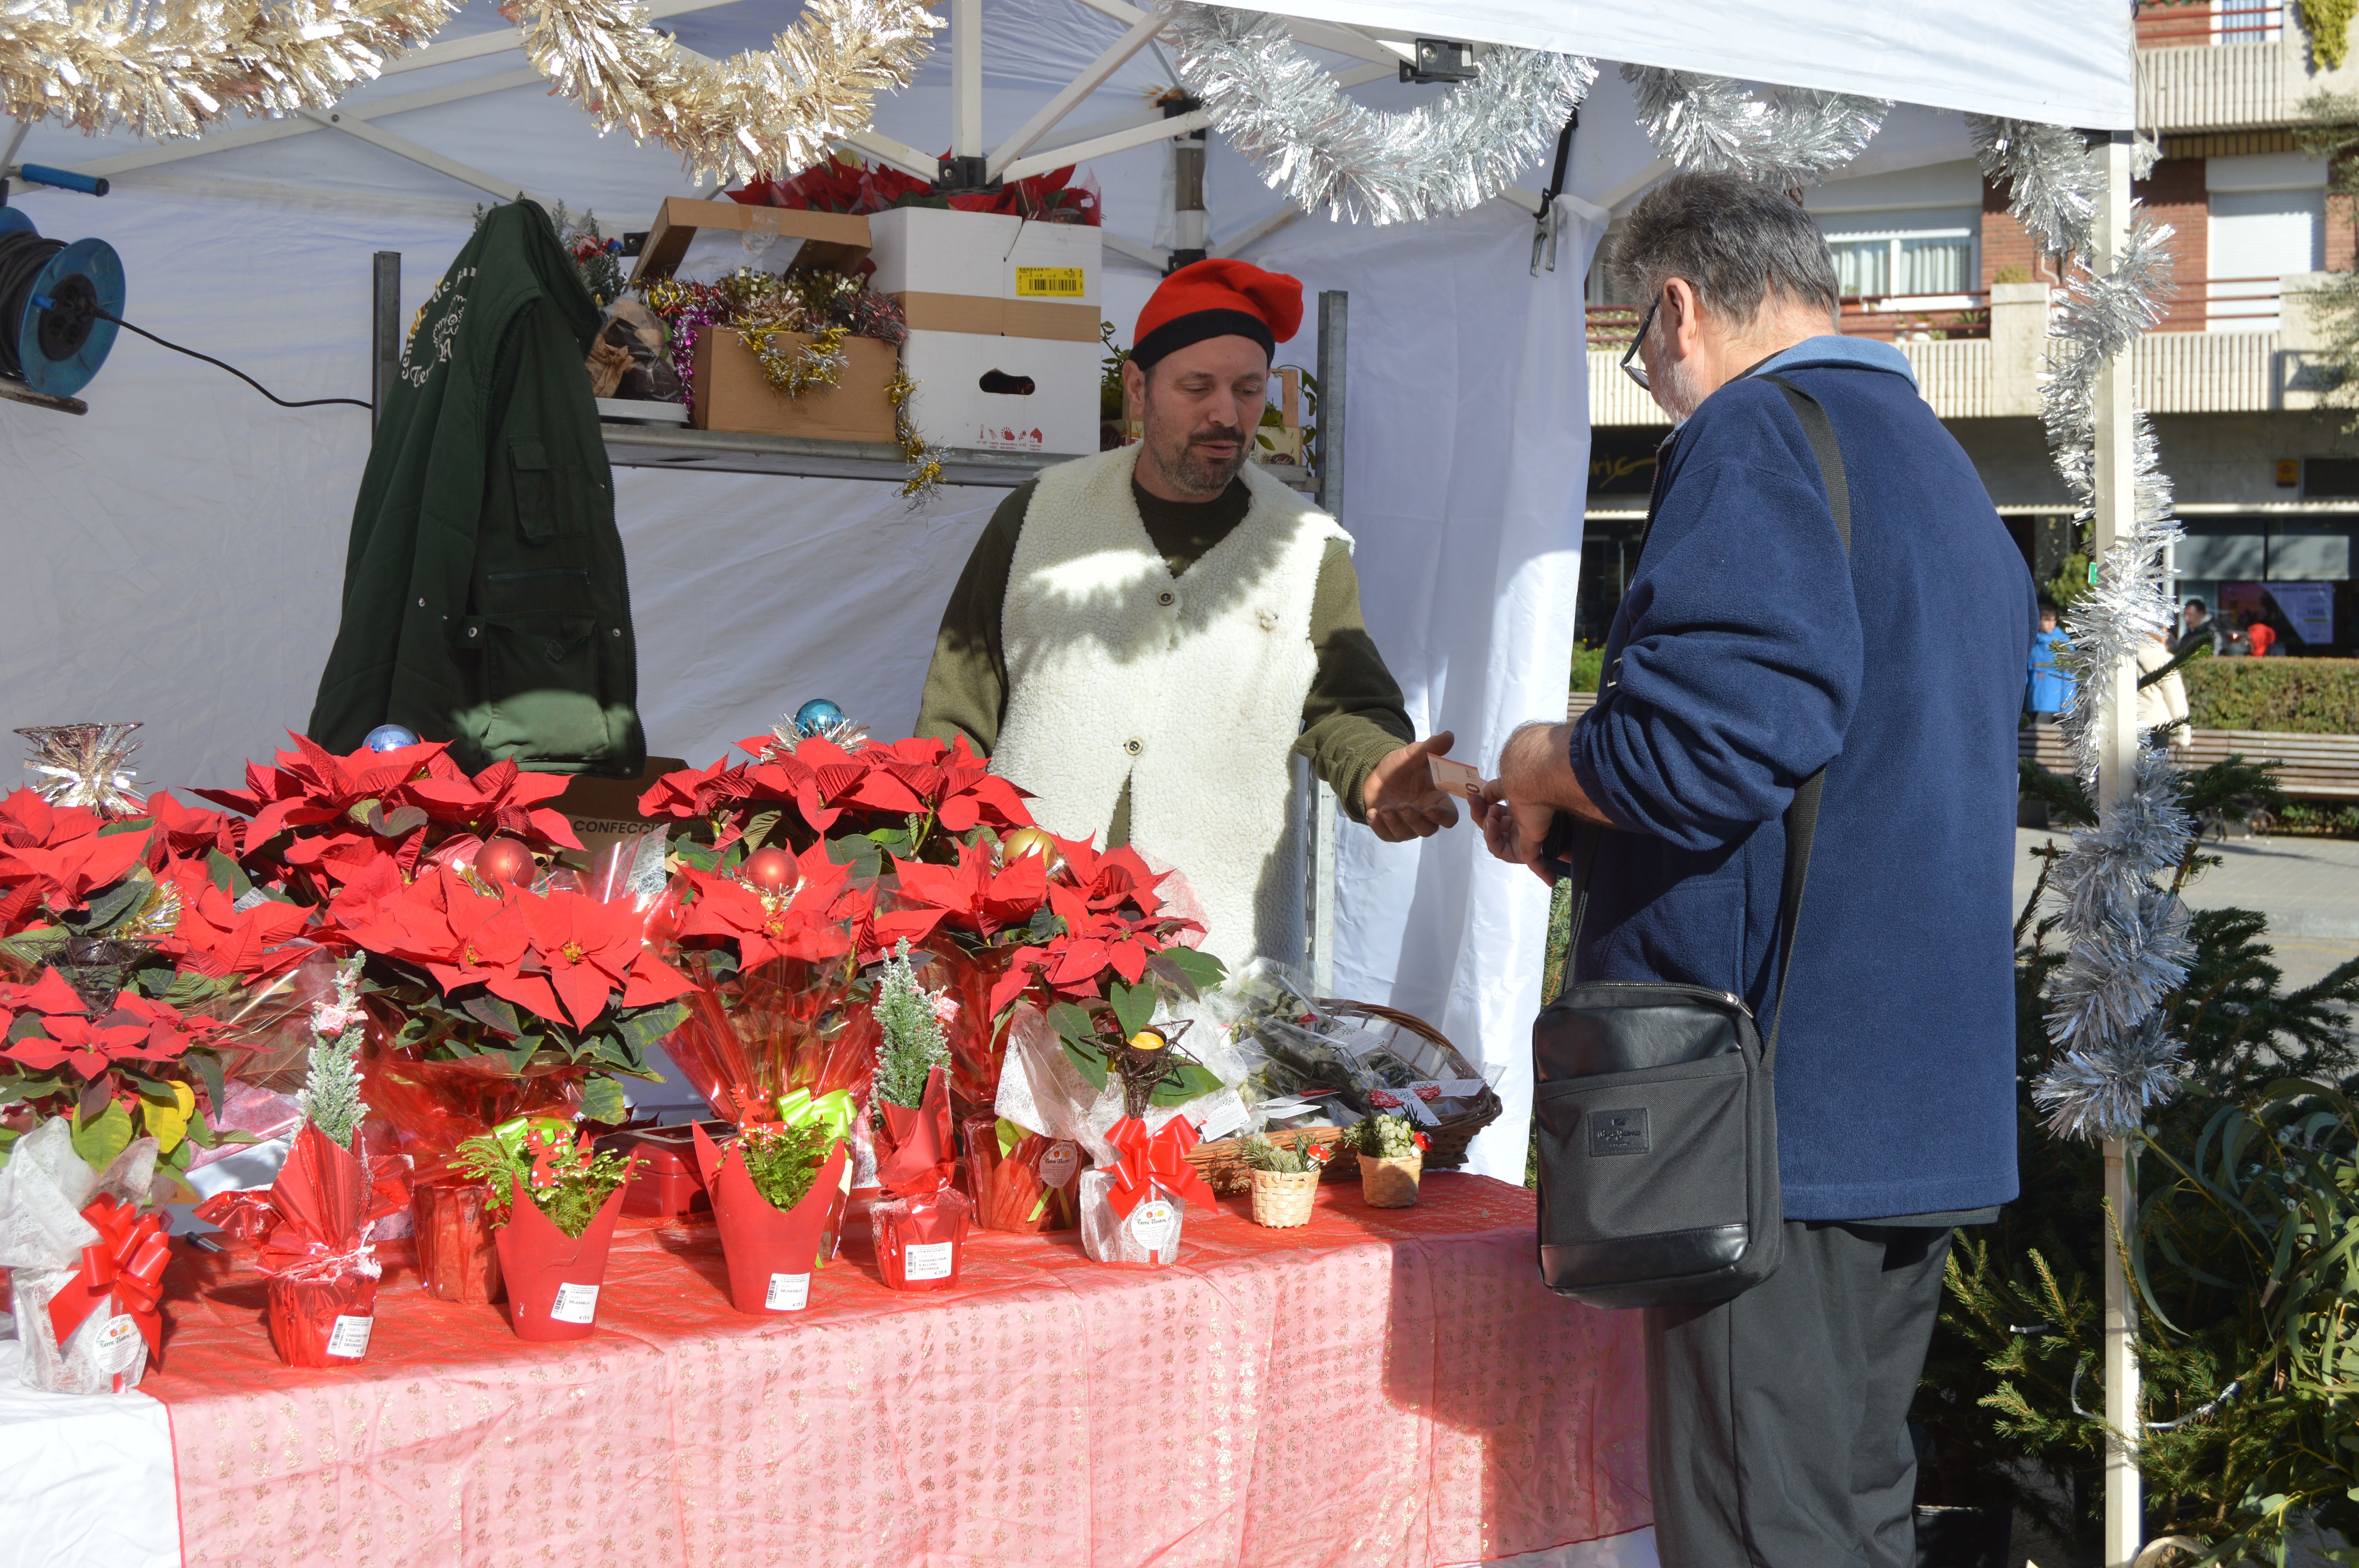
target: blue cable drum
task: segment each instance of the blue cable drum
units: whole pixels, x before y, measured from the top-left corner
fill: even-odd
[[[17,209],[0,209],[0,369],[16,373],[33,391],[54,396],[71,396],[88,384],[103,362],[116,336],[116,324],[125,300],[125,275],[118,254],[105,241],[91,238],[66,244],[42,240]]]

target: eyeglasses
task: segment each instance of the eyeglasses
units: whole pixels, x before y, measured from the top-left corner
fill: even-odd
[[[1636,362],[1642,344],[1658,310],[1662,296],[1658,294],[1643,319],[1636,335],[1619,362],[1619,369],[1642,389],[1651,390],[1648,373],[1642,362]]]

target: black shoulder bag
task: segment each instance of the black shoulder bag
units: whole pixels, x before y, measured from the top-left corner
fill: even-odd
[[[1783,1219],[1777,1161],[1773,1067],[1825,769],[1798,786],[1787,814],[1776,1009],[1766,1042],[1739,998],[1703,987],[1658,982],[1571,982],[1534,1023],[1534,1100],[1538,1175],[1538,1261],[1549,1289],[1598,1307],[1626,1308],[1714,1302],[1735,1296],[1771,1275],[1782,1261]],[[1783,391],[1808,435],[1847,557],[1851,542],[1847,485],[1833,429],[1822,408],[1799,387],[1775,375],[1762,375]],[[1577,958],[1601,829],[1591,828],[1572,916],[1569,963]]]

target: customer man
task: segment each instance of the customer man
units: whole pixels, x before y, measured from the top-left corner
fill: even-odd
[[[1647,1313],[1651,1475],[1658,1547],[1667,1568],[1907,1568],[1912,1562],[1914,1461],[1905,1422],[1934,1322],[1952,1227],[1986,1221],[2017,1189],[2010,892],[2017,741],[2034,603],[2030,578],[1967,459],[1916,392],[1905,357],[1886,344],[1836,336],[1837,275],[1812,222],[1783,193],[1731,177],[1669,178],[1634,208],[1614,254],[1618,274],[1648,311],[1636,349],[1656,399],[1679,425],[1664,449],[1640,561],[1608,636],[1600,698],[1577,725],[1529,725],[1511,738],[1480,811],[1495,853],[1531,864],[1557,811],[1601,827],[1575,974],[1582,980],[1672,980],[1735,992],[1767,1025],[1774,1007],[1785,812],[1799,783],[1827,769],[1776,1063],[1777,1143],[1786,1228],[1782,1268],[1734,1300]],[[1768,372],[1788,379],[1822,406],[1837,437],[1849,501],[1848,559],[1803,423]]]
[[[1124,375],[1126,402],[1144,424],[1140,443],[1058,466],[1015,492],[987,524],[944,613],[918,721],[919,734],[966,738],[1004,775],[1034,794],[1033,814],[1055,833],[1131,845],[1185,871],[1209,915],[1205,948],[1234,966],[1259,954],[1298,962],[1304,948],[1300,838],[1288,809],[1291,752],[1303,752],[1351,815],[1390,841],[1427,836],[1456,820],[1455,806],[1432,784],[1427,756],[1448,752],[1448,732],[1415,742],[1399,692],[1363,624],[1348,534],[1250,460],[1276,343],[1291,339],[1302,318],[1299,281],[1232,260],[1207,260],[1172,273],[1142,309]]]
[[[2170,644],[2173,654],[2182,653],[2201,643],[2208,643],[2214,657],[2225,654],[2227,638],[2225,631],[2211,614],[2205,600],[2199,598],[2190,598],[2183,607],[2181,630]]]

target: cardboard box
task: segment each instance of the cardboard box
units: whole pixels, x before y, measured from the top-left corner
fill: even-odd
[[[1094,306],[1068,304],[1035,299],[1005,299],[994,297],[906,292],[888,297],[902,309],[908,326],[912,330],[964,332],[983,335],[1027,337],[1096,344],[1100,342],[1100,314]]]
[[[941,447],[1076,456],[1098,451],[1101,344],[1041,338],[990,335],[952,331],[912,330],[901,351],[903,363],[916,386],[910,414],[921,437]]]
[[[869,257],[876,265],[871,287],[883,293],[965,296],[1097,307],[1103,254],[1102,232],[1093,226],[1031,222],[1014,216],[910,207],[872,214],[868,219],[871,242]]]
[[[701,253],[720,245],[713,260],[748,265],[780,274],[810,270],[853,271],[872,247],[869,222],[865,217],[676,197],[666,199],[651,225],[629,280],[634,285],[674,276],[695,245]]]
[[[574,774],[564,793],[553,803],[567,818],[584,847],[583,854],[566,851],[565,859],[587,865],[603,848],[627,838],[635,838],[654,827],[674,825],[640,816],[637,800],[661,775],[684,770],[688,765],[683,759],[650,756],[641,775],[636,780]]]
[[[895,413],[886,392],[897,363],[895,348],[875,339],[847,337],[842,345],[848,362],[833,387],[815,387],[792,399],[771,385],[754,350],[734,330],[715,327],[701,332],[693,349],[692,422],[697,428],[725,432],[765,434],[886,444],[896,441]],[[812,340],[797,333],[795,341],[807,343]]]

